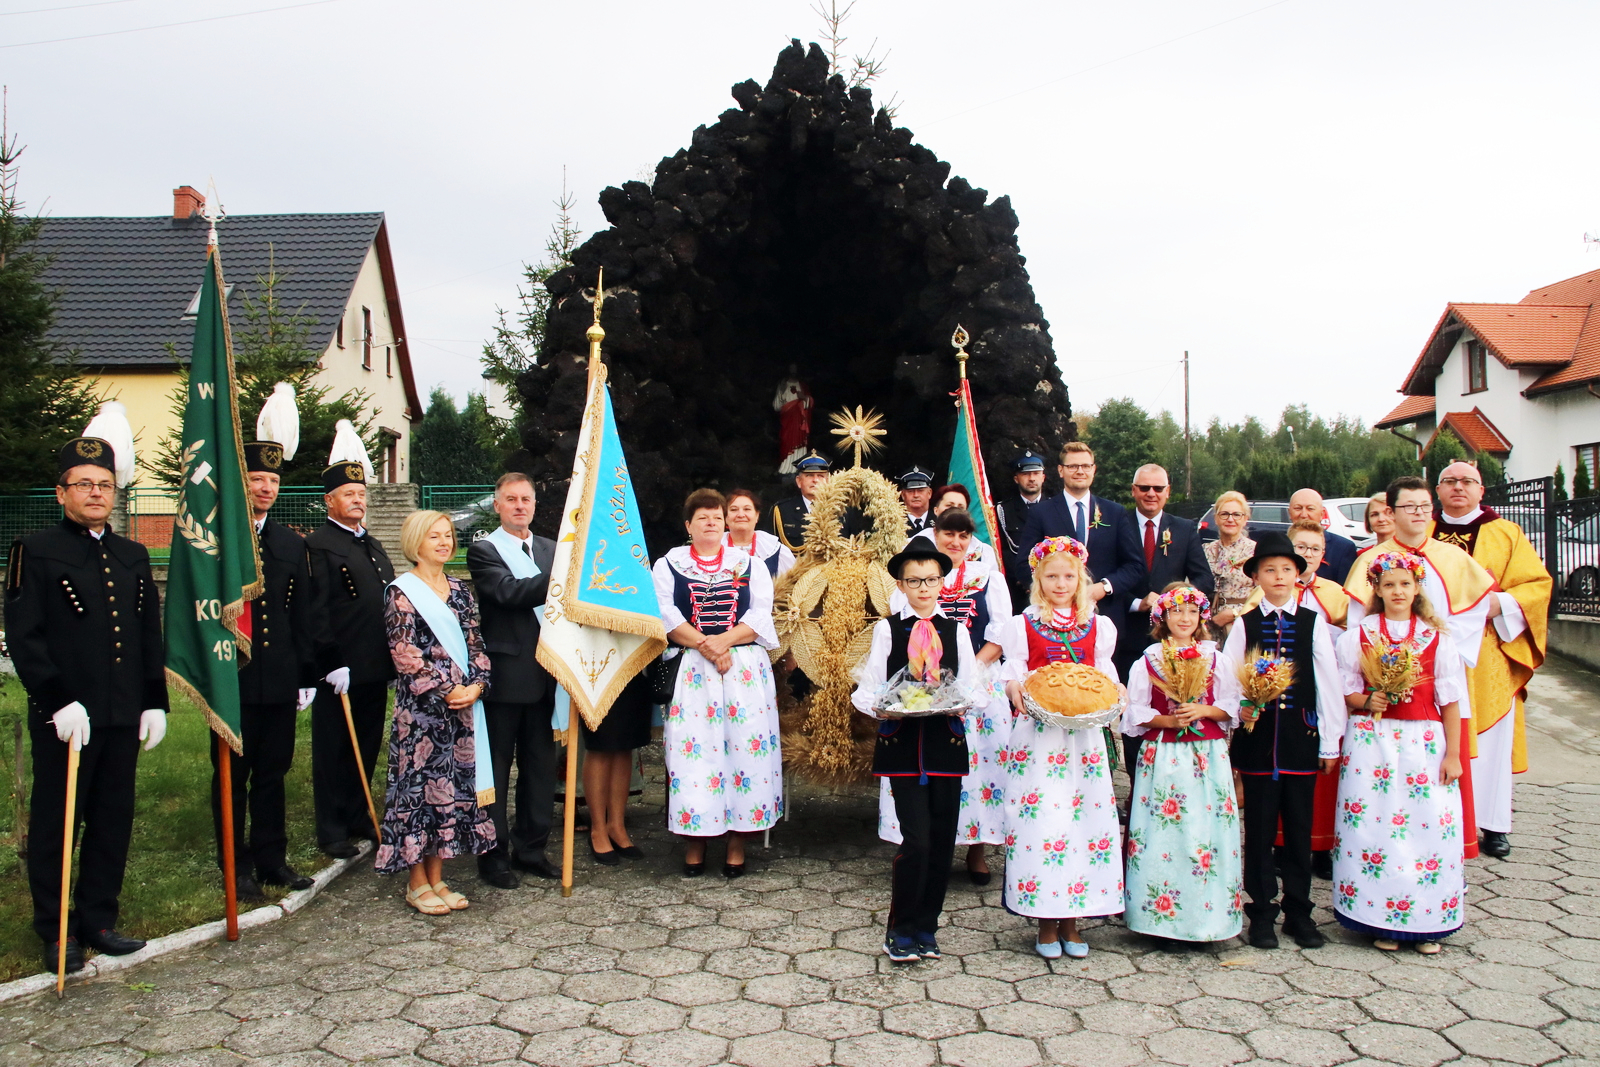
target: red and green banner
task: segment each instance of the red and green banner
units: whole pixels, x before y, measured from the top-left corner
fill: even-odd
[[[1005,546],[999,535],[1000,530],[985,468],[974,415],[969,381],[963,376],[960,383],[956,404],[958,417],[949,468],[949,483],[968,486],[974,492],[970,510],[977,529],[976,535],[995,549],[996,565],[1002,569]]]
[[[183,474],[172,539],[165,612],[168,681],[202,708],[210,726],[237,752],[241,751],[238,667],[249,655],[249,636],[241,631],[241,620],[247,624],[246,602],[261,594],[263,579],[248,497],[232,355],[219,254],[212,246],[202,284],[188,376],[181,454]]]

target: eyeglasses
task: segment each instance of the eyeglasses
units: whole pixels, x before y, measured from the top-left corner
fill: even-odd
[[[903,578],[898,580],[908,588],[926,588],[935,587],[941,585],[943,580],[941,576],[930,576],[918,578]]]
[[[1431,514],[1434,507],[1430,504],[1403,504],[1396,506],[1394,510],[1417,516]]]
[[[1220,511],[1215,513],[1215,518],[1219,520],[1224,519],[1243,519],[1245,516],[1243,512],[1237,511]]]
[[[1091,471],[1096,467],[1092,462],[1087,464],[1061,464],[1062,469],[1071,473],[1081,473]]]
[[[77,482],[65,483],[63,487],[87,494],[94,491],[98,491],[104,494],[109,494],[115,491],[115,482],[95,482],[87,480],[82,480]]]
[[[1142,493],[1156,493],[1168,489],[1168,485],[1141,485],[1135,484],[1132,488],[1136,491]]]
[[[1461,477],[1444,478],[1438,483],[1440,487],[1452,488],[1455,487],[1463,487],[1483,484],[1478,480],[1473,478]]]

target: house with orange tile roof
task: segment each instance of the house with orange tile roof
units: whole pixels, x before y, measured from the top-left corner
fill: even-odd
[[[1600,470],[1600,274],[1600,269],[1534,290],[1517,303],[1449,303],[1399,387],[1404,399],[1375,425],[1414,440],[1423,451],[1445,429],[1455,434],[1473,455],[1490,455],[1502,462],[1511,480],[1550,476],[1559,464],[1569,477],[1580,464],[1588,468],[1592,482]]]

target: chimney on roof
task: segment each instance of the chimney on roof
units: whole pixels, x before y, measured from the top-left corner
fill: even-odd
[[[205,203],[205,196],[190,185],[184,185],[173,190],[173,219],[187,219],[200,215],[203,211]]]

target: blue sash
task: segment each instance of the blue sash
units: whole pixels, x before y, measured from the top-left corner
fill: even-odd
[[[415,572],[407,572],[394,580],[393,585],[405,593],[451,659],[465,674],[469,669],[469,653],[463,630],[453,611]],[[472,718],[475,747],[475,788],[479,805],[495,803],[495,790],[484,706],[480,698],[474,705]]]
[[[542,572],[528,553],[523,550],[523,545],[530,543],[517,538],[499,526],[495,531],[483,539],[492,543],[515,579],[528,579],[536,577]],[[564,732],[568,729],[570,709],[570,696],[552,679],[552,684],[557,687],[551,724],[556,732]],[[542,630],[545,618],[545,606],[541,605],[534,610],[538,613]]]

